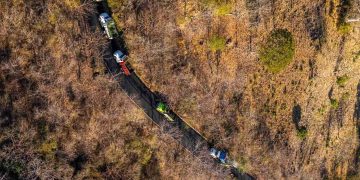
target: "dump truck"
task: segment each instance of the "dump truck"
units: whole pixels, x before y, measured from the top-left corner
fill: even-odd
[[[125,60],[127,57],[122,51],[118,50],[116,51],[115,51],[113,55],[114,55],[116,62],[120,64],[118,65],[120,65],[122,70],[126,76],[129,76],[130,74],[130,72],[126,65],[126,64]]]
[[[118,32],[116,28],[116,25],[114,21],[109,15],[108,13],[101,13],[99,17],[99,20],[102,27],[107,35],[109,39],[113,39],[114,37],[118,36]]]
[[[175,119],[171,117],[169,107],[165,104],[167,103],[162,102],[158,102],[156,108],[157,111],[164,115],[167,120],[171,122],[175,121],[173,120]]]

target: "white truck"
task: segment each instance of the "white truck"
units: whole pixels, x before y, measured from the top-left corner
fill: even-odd
[[[114,20],[110,17],[108,13],[101,13],[99,17],[99,20],[102,27],[107,35],[109,39],[113,39],[114,37],[118,36],[118,32],[116,28],[116,26]]]

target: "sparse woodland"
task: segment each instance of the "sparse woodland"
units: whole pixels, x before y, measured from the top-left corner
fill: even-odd
[[[260,179],[312,179],[357,178],[359,170],[360,78],[360,25],[346,23],[345,19],[355,0],[294,1],[290,0],[107,0],[119,29],[123,31],[130,61],[135,71],[151,89],[165,96],[171,108],[218,147],[229,150],[232,157],[240,163],[240,169]],[[106,73],[102,60],[102,49],[109,43],[100,30],[92,31],[88,21],[95,10],[94,2],[75,0],[55,1],[8,0],[0,3],[0,179],[214,179],[225,179],[227,175],[198,161],[167,134],[165,134],[147,118]],[[272,35],[280,31],[284,36]]]
[[[176,179],[180,178],[187,179],[212,177],[216,179],[222,178],[223,174],[217,174],[218,171],[211,171],[200,162],[196,160],[167,134],[163,134],[159,128],[146,119],[142,111],[135,106],[129,99],[105,73],[101,52],[101,47],[109,43],[99,30],[93,32],[88,24],[89,16],[95,11],[94,6],[91,2],[83,4],[75,0],[59,1],[39,1],[16,0],[12,1],[0,1],[0,128],[0,179],[146,179],[153,178]]]
[[[312,179],[357,177],[358,169],[358,148],[359,94],[360,62],[359,58],[360,44],[360,33],[359,24],[350,24],[345,22],[348,12],[358,4],[348,0],[303,1],[285,0],[168,0],[151,1],[111,0],[108,1],[119,28],[124,30],[127,46],[130,51],[130,60],[136,71],[152,90],[162,93],[177,113],[219,147],[229,149],[231,154],[240,164],[241,169],[261,179]]]

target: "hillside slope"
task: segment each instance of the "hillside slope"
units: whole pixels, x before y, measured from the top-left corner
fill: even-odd
[[[346,0],[313,1],[305,0],[301,1],[281,0],[276,1],[260,0],[212,0],[140,1],[108,0],[118,27],[124,31],[131,62],[136,71],[152,90],[157,91],[167,98],[173,109],[194,127],[221,148],[229,149],[231,154],[240,162],[243,170],[259,178],[269,179],[290,178],[308,178],[315,179],[353,176],[358,170],[357,164],[359,139],[358,134],[359,107],[360,31],[358,24],[349,25],[344,21],[352,4]],[[270,37],[280,37],[284,35],[284,46],[280,48],[276,43],[283,43]],[[284,60],[277,61],[278,56]]]
[[[161,129],[151,123],[140,109],[119,89],[117,84],[105,73],[102,56],[102,50],[108,41],[99,29],[92,33],[88,24],[89,17],[95,12],[95,6],[90,2],[83,4],[76,0],[56,1],[40,1],[15,0],[0,2],[0,179],[147,179],[152,178],[161,179],[207,179],[211,177],[215,179],[224,178],[220,171],[207,169],[203,164],[195,159],[167,134],[163,134]]]

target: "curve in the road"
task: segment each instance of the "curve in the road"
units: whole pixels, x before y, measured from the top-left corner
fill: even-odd
[[[165,119],[163,115],[156,110],[156,104],[159,97],[150,90],[139,78],[133,70],[129,77],[121,73],[121,69],[112,56],[112,52],[116,50],[121,50],[126,53],[128,53],[122,38],[117,38],[112,40],[109,46],[104,51],[104,63],[108,72],[118,83],[121,89],[125,91],[128,96],[138,107],[142,109],[149,118],[157,125],[161,127],[164,132],[170,133],[176,131],[180,133],[180,137],[178,134],[172,137],[176,140],[179,141],[182,146],[196,157],[205,163],[210,161],[215,162],[210,157],[209,153],[210,145],[205,137],[204,137],[175,113],[172,110],[171,113],[174,117],[174,122],[170,122]],[[255,179],[248,174],[239,172],[235,167],[231,167],[231,172],[237,179],[246,180]],[[105,12],[111,15],[111,12],[106,1],[102,1],[97,3],[98,14]],[[93,27],[98,25],[96,14],[90,22]]]

